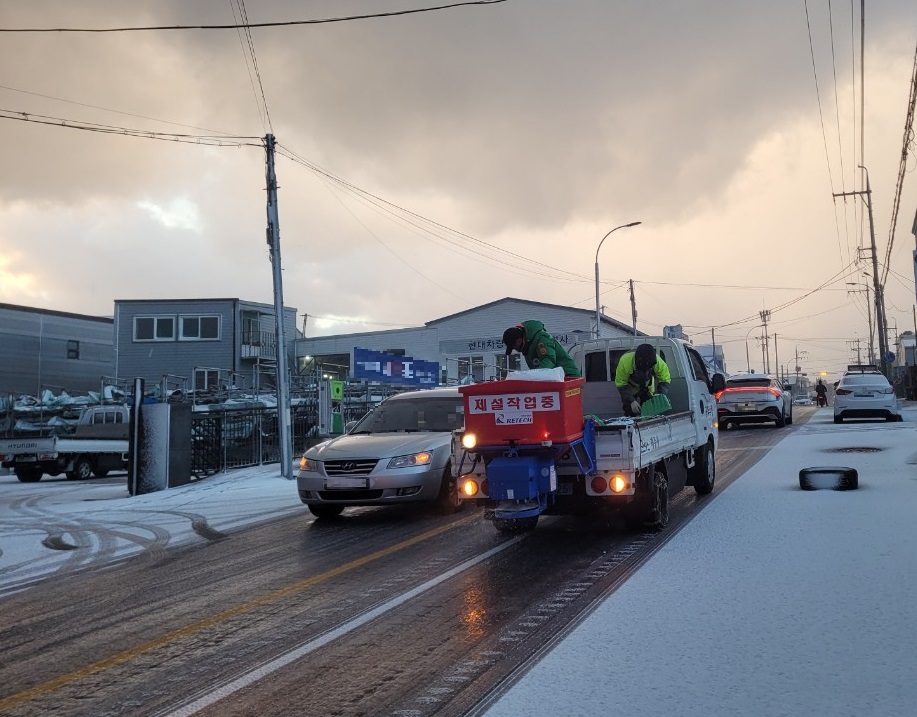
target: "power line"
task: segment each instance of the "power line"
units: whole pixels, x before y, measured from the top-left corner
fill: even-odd
[[[834,194],[834,187],[824,119],[820,98],[820,94],[811,28],[807,0],[804,0],[804,5],[810,52],[812,66],[816,92],[816,96],[823,139],[823,144],[825,152],[826,163],[832,195]],[[834,215],[840,260],[843,261],[843,253],[841,246],[839,227],[837,216],[837,207],[835,202],[835,210]]]
[[[893,205],[893,209],[889,234],[889,239],[884,262],[884,271],[881,284],[884,284],[888,275],[896,225],[908,155],[914,144],[914,137],[913,126],[915,106],[917,102],[917,50],[915,50],[914,66],[912,74],[908,109],[906,117],[900,162]]]
[[[81,122],[26,112],[9,110],[0,108],[0,119],[7,119],[60,127],[70,129],[96,132],[106,134],[114,134],[148,139],[216,146],[262,146],[261,137],[224,135],[219,136],[166,133],[156,132],[102,124]]]
[[[486,5],[502,3],[508,0],[469,0],[450,4],[414,9],[310,20],[251,23],[241,23],[214,25],[187,25],[99,28],[0,28],[0,32],[17,33],[101,33],[174,30],[220,30],[311,25],[400,16],[444,10],[465,6]]]
[[[215,135],[220,134],[230,136],[230,134],[217,130],[165,120],[144,115],[117,110],[87,103],[80,102],[59,97],[25,90],[4,85],[0,85],[0,89],[3,89],[15,92],[80,106],[147,120],[193,129],[206,131]]]
[[[508,250],[493,245],[470,235],[451,228],[388,201],[341,178],[303,158],[287,147],[280,146],[286,153],[281,154],[317,174],[330,180],[337,185],[355,194],[372,203],[379,208],[426,232],[433,233],[419,223],[448,233],[499,253],[537,266],[555,273],[551,275],[557,280],[589,281],[588,277],[545,264]],[[454,242],[441,235],[436,236],[453,244]]]
[[[238,6],[239,16],[245,24],[244,27],[237,30],[241,44],[243,31],[247,42],[248,52],[251,58],[251,63],[255,73],[260,91],[261,100],[264,111],[264,119],[271,134],[273,134],[273,129],[262,80],[257,60],[253,39],[248,21],[247,11],[245,7],[244,0],[230,0],[234,19],[236,15],[236,8]],[[248,55],[246,55],[246,67],[248,70]],[[251,73],[249,70],[249,78],[251,82]],[[243,53],[245,45],[243,42]]]
[[[824,289],[842,278],[846,278],[846,273],[850,266],[845,266],[843,269],[815,288],[789,301],[788,301],[769,310],[773,313],[790,307],[816,293]],[[756,319],[759,315],[757,313],[735,321],[718,325],[705,325],[701,326],[689,325],[685,325],[685,328],[704,330],[712,329],[719,329],[742,324]]]
[[[843,183],[844,173],[844,166],[843,151],[841,141],[841,126],[839,110],[839,103],[837,87],[837,64],[835,50],[835,45],[833,21],[833,12],[831,0],[828,0],[829,26],[832,63],[833,81],[833,90],[835,105],[837,129],[837,136],[840,170],[841,183]],[[845,210],[844,218],[847,254],[847,262],[850,263],[850,237],[848,216]],[[843,262],[843,254],[841,258]]]

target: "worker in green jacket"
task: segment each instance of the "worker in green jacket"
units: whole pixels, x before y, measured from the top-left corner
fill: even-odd
[[[503,335],[503,342],[506,347],[506,356],[510,355],[514,350],[523,354],[526,363],[529,369],[563,367],[565,377],[580,377],[581,373],[562,345],[547,332],[542,321],[529,320],[507,329]]]
[[[658,356],[655,349],[652,345],[646,343],[638,345],[635,350],[625,353],[618,362],[615,377],[615,383],[620,393],[625,416],[641,416],[642,403],[657,394],[666,394],[671,380],[670,372],[664,360]]]

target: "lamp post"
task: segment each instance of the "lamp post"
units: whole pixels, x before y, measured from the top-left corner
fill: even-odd
[[[750,332],[759,328],[758,326],[753,326],[746,332],[745,343],[746,352],[747,372],[751,373],[750,359],[749,355],[748,340]]]
[[[596,320],[595,333],[595,338],[600,338],[600,333],[601,320],[600,313],[600,296],[599,273],[599,268],[598,257],[601,246],[611,233],[619,229],[631,227],[641,224],[643,222],[638,221],[618,226],[607,232],[599,243],[596,251],[595,260],[595,316]]]

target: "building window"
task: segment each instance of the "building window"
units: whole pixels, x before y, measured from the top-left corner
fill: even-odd
[[[195,341],[212,340],[219,340],[220,336],[220,317],[215,315],[203,315],[201,316],[181,316],[179,319],[179,325],[180,329],[179,340],[191,340]]]
[[[80,359],[80,342],[75,340],[67,340],[67,359]]]
[[[196,369],[194,373],[194,390],[214,390],[219,388],[219,370],[215,369]]]
[[[170,341],[175,339],[175,318],[172,316],[139,316],[134,318],[134,329],[133,334],[135,342],[150,341]]]
[[[507,357],[505,354],[498,354],[495,356],[496,372],[496,378],[500,380],[504,379],[509,371],[521,370],[521,363],[522,359],[521,354],[515,353]]]
[[[458,358],[458,378],[459,382],[470,380],[474,382],[482,382],[484,379],[484,357],[480,355],[479,356],[461,357]]]

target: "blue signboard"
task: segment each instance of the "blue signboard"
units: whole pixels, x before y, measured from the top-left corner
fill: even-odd
[[[354,359],[353,378],[362,379],[400,385],[430,387],[439,385],[440,363],[418,360],[411,357],[358,348],[354,348]]]

